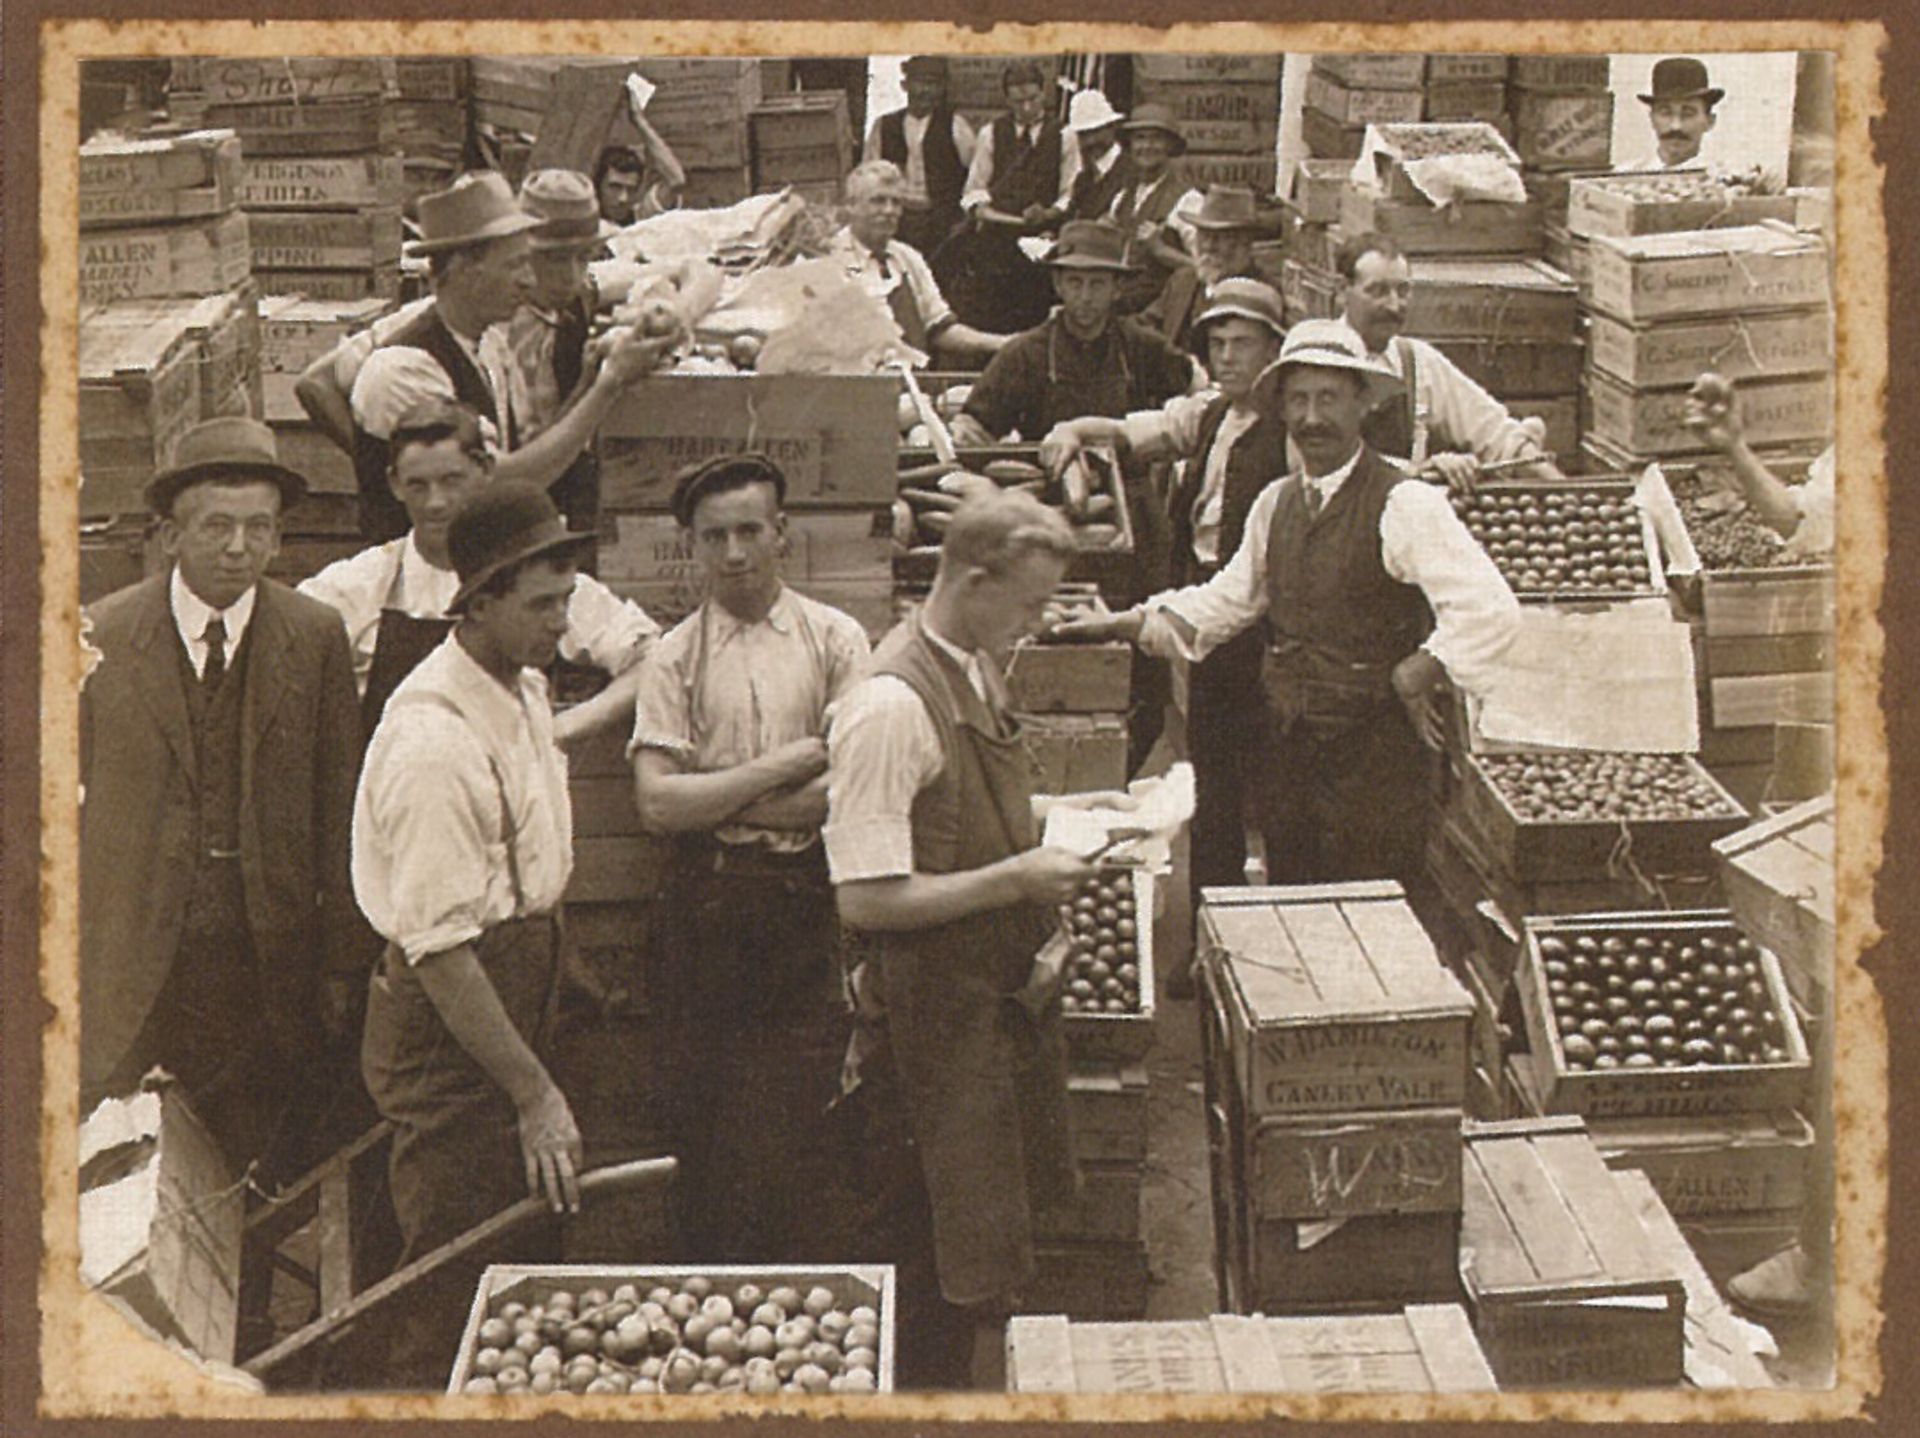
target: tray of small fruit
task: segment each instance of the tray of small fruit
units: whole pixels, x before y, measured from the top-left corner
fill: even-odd
[[[1657,537],[1649,518],[1635,501],[1633,482],[1627,479],[1587,478],[1564,482],[1486,481],[1469,494],[1455,493],[1451,502],[1464,523],[1521,600],[1610,600],[1664,594],[1665,583]]]
[[[1777,958],[1742,933],[1724,909],[1668,913],[1529,918],[1519,983],[1533,1066],[1549,1113],[1683,1115],[1799,1107],[1803,1103],[1811,1063]]]
[[[895,1270],[890,1266],[796,1268],[763,1266],[623,1268],[563,1265],[495,1265],[485,1270],[447,1389],[454,1394],[528,1393],[538,1395],[855,1393],[892,1390]]]
[[[1151,1050],[1155,1009],[1153,954],[1153,877],[1146,869],[1114,867],[1100,870],[1060,912],[1070,951],[1063,973],[1062,1003],[1069,1051],[1077,1058],[1138,1059]]]

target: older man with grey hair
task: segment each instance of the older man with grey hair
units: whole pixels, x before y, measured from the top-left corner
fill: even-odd
[[[844,184],[848,223],[831,238],[828,256],[845,264],[847,275],[889,306],[908,345],[931,354],[934,345],[951,360],[985,362],[1007,342],[1008,336],[984,332],[961,323],[942,293],[923,254],[897,237],[905,207],[906,181],[899,167],[887,159],[865,161],[850,172]]]

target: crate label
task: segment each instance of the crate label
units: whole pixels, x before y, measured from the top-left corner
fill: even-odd
[[[1588,94],[1552,95],[1521,91],[1514,108],[1516,146],[1531,162],[1604,165],[1611,155],[1612,94]]]
[[[246,161],[238,202],[249,208],[289,208],[354,207],[392,201],[398,195],[402,173],[398,157],[301,158],[257,159]]]
[[[1687,385],[1703,371],[1712,370],[1734,379],[1824,372],[1831,366],[1833,335],[1828,315],[1822,312],[1806,315],[1730,317],[1720,322],[1665,325],[1637,330],[1596,314],[1589,324],[1589,347],[1594,365],[1629,383],[1642,386]]]
[[[200,86],[210,104],[256,104],[381,95],[385,87],[379,61],[338,57],[261,59],[204,59],[200,66]]]
[[[1462,1139],[1456,1113],[1453,1123],[1394,1122],[1358,1123],[1328,1131],[1299,1130],[1286,1126],[1263,1127],[1254,1140],[1262,1152],[1262,1167],[1272,1164],[1265,1183],[1257,1183],[1264,1215],[1295,1218],[1417,1211],[1453,1211],[1461,1202]]]
[[[1464,1082],[1463,1048],[1453,1038],[1428,1026],[1408,1023],[1381,1023],[1259,1030],[1252,1053],[1260,1081],[1257,1097],[1261,1112],[1415,1107],[1459,1102]]]

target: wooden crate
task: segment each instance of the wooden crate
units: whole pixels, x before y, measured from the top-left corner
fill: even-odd
[[[382,271],[397,267],[401,256],[401,219],[397,206],[342,212],[258,212],[249,214],[249,232],[254,268],[262,270],[319,270]]]
[[[750,1283],[767,1290],[785,1284],[805,1292],[816,1285],[831,1290],[843,1308],[866,1306],[877,1311],[880,1340],[876,1378],[879,1391],[892,1391],[895,1356],[895,1271],[892,1265],[860,1265],[800,1267],[751,1265],[699,1267],[685,1266],[532,1265],[490,1264],[479,1282],[447,1391],[457,1395],[472,1374],[480,1326],[508,1303],[542,1304],[555,1292],[636,1285],[643,1293],[654,1284],[675,1287],[686,1278],[706,1276],[720,1292]]]
[[[1626,385],[1641,388],[1688,386],[1708,369],[1742,383],[1743,406],[1747,381],[1826,373],[1832,366],[1834,338],[1831,316],[1823,308],[1702,319],[1634,327],[1597,311],[1589,316],[1587,340],[1593,366]]]
[[[470,79],[470,62],[463,56],[426,56],[395,56],[392,61],[394,94],[400,101],[447,102],[464,100],[468,94]]]
[[[1448,82],[1428,85],[1420,118],[1429,121],[1464,121],[1505,122],[1509,91],[1504,79]],[[1503,64],[1505,57],[1493,57]]]
[[[1697,431],[1687,425],[1688,389],[1635,389],[1598,370],[1589,370],[1586,385],[1590,430],[1599,438],[1640,455],[1657,457],[1703,453],[1707,447]],[[1829,375],[1768,379],[1740,386],[1741,422],[1751,443],[1762,446],[1825,442],[1834,434],[1835,384]]]
[[[80,303],[99,304],[134,298],[197,297],[233,289],[246,280],[251,270],[247,215],[237,211],[206,220],[167,226],[82,233],[79,238]]]
[[[1077,1324],[1059,1315],[1015,1317],[1007,1334],[1007,1390],[1017,1393],[1244,1393],[1459,1392],[1492,1390],[1495,1383],[1463,1310],[1455,1305],[1413,1305],[1395,1314],[1316,1318],[1252,1318],[1218,1314],[1203,1320],[1125,1324]]]
[[[1780,1018],[1787,1057],[1776,1063],[1715,1064],[1577,1071],[1568,1067],[1540,953],[1540,940],[1547,935],[1569,940],[1583,936],[1627,939],[1656,932],[1687,938],[1708,934],[1731,940],[1739,932],[1724,910],[1666,914],[1598,914],[1530,918],[1516,979],[1528,1036],[1529,1063],[1543,1113],[1582,1114],[1596,1118],[1659,1116],[1668,1118],[1745,1113],[1771,1113],[1805,1104],[1811,1070],[1808,1048],[1776,958],[1763,947],[1757,950],[1770,1010]]]
[[[1157,1009],[1154,928],[1154,876],[1141,868],[1127,870],[1134,897],[1139,980],[1140,1010],[1136,1013],[1066,1013],[1063,1018],[1068,1056],[1076,1064],[1099,1062],[1133,1063],[1143,1058],[1152,1048]]]
[[[1132,653],[1129,644],[1047,644],[1022,642],[1012,652],[1007,674],[1012,707],[1022,714],[1057,713],[1124,713],[1129,706]]]
[[[1460,1265],[1469,1311],[1486,1356],[1502,1388],[1671,1386],[1683,1379],[1685,1289],[1674,1266],[1653,1247],[1578,1119],[1547,1120],[1468,1126]]]
[[[1202,191],[1213,185],[1243,186],[1252,190],[1257,197],[1277,194],[1277,157],[1269,151],[1264,153],[1208,153],[1190,152],[1179,161],[1190,185]]]
[[[855,145],[849,124],[846,92],[836,90],[785,94],[766,99],[748,115],[756,185],[817,180],[839,181],[853,166]]]
[[[1147,1244],[1144,1240],[1074,1241],[1048,1240],[1036,1243],[1037,1272],[1027,1284],[1019,1306],[1024,1313],[1062,1314],[1077,1320],[1133,1320],[1145,1315],[1151,1281]]]
[[[380,59],[345,56],[277,57],[204,57],[199,60],[197,85],[210,105],[256,105],[383,96],[390,80]]]
[[[1460,259],[1422,257],[1412,264],[1413,289],[1407,306],[1407,332],[1436,343],[1464,340],[1498,343],[1559,344],[1577,343],[1580,331],[1580,308],[1577,288],[1568,276],[1540,260]],[[1536,388],[1532,393],[1552,392]]]
[[[1312,59],[1312,72],[1327,75],[1347,85],[1382,89],[1394,88],[1418,91],[1425,84],[1428,74],[1427,55],[1416,52],[1364,52],[1339,54],[1315,54]]]
[[[1782,1110],[1769,1114],[1742,1113],[1694,1118],[1589,1119],[1589,1131],[1609,1169],[1642,1173],[1650,1180],[1672,1216],[1683,1219],[1720,1214],[1799,1209],[1807,1199],[1808,1168],[1815,1137],[1811,1123],[1797,1111]]]
[[[271,295],[293,295],[314,301],[337,303],[350,303],[371,299],[393,302],[402,299],[402,275],[399,267],[336,270],[298,269],[258,269],[253,272],[253,278],[261,293]]]
[[[1301,1117],[1266,1117],[1249,1120],[1245,1201],[1258,1217],[1300,1220],[1346,1218],[1364,1215],[1451,1212],[1460,1209],[1461,1110],[1446,1108],[1416,1108],[1382,1112],[1359,1112]]]
[[[1822,241],[1777,222],[1731,228],[1618,238],[1597,237],[1590,240],[1588,293],[1591,306],[1630,323],[1825,305],[1830,301],[1828,254]]]
[[[1544,215],[1536,202],[1464,201],[1441,209],[1423,201],[1382,199],[1369,192],[1351,187],[1342,195],[1341,228],[1350,235],[1375,230],[1393,238],[1409,256],[1464,255],[1540,256],[1544,245]]]
[[[1068,1068],[1068,1107],[1076,1156],[1082,1161],[1119,1161],[1142,1164],[1147,1156],[1149,1121],[1148,1101],[1149,1079],[1145,1064],[1135,1061],[1075,1060]]]
[[[266,419],[304,421],[307,417],[295,394],[295,384],[305,369],[326,354],[349,335],[369,325],[392,308],[388,300],[366,299],[344,303],[309,301],[296,296],[278,295],[269,297],[260,304],[261,360]]]
[[[1609,86],[1611,57],[1603,55],[1544,54],[1513,55],[1510,63],[1509,78],[1515,86],[1549,89],[1577,89],[1604,90]]]
[[[1569,233],[1588,238],[1599,236],[1623,238],[1637,235],[1752,225],[1771,220],[1794,224],[1798,206],[1793,196],[1738,194],[1702,172],[1677,174],[1658,173],[1575,178],[1567,195],[1566,224]]]
[[[232,131],[210,130],[157,139],[117,140],[91,139],[80,147],[79,223],[82,231],[216,217],[234,208],[242,178],[240,140]]]
[[[182,314],[169,319],[151,316],[145,306],[110,306],[83,314],[80,338],[78,412],[82,480],[80,510],[83,519],[145,513],[144,485],[167,463],[180,436],[201,418],[201,366],[198,341]]]
[[[1714,847],[1730,912],[1737,925],[1778,958],[1787,984],[1799,1005],[1817,1014],[1831,1012],[1836,924],[1836,891],[1834,801],[1829,794],[1803,803],[1717,842]]]
[[[249,158],[243,163],[238,202],[250,211],[277,210],[357,210],[398,207],[404,199],[404,162],[398,154],[369,154],[361,155],[269,158]]]
[[[1429,90],[1440,84],[1479,82],[1505,82],[1509,72],[1509,58],[1506,54],[1483,53],[1441,53],[1428,56],[1425,77]]]
[[[1424,118],[1424,92],[1420,89],[1351,87],[1323,71],[1309,73],[1304,103],[1343,126],[1388,123],[1418,122]]]
[[[1281,291],[1290,324],[1304,318],[1333,318],[1340,315],[1344,282],[1334,271],[1319,269],[1289,258],[1282,265]]]
[[[1706,570],[1702,576],[1703,627],[1708,638],[1737,638],[1834,631],[1836,620],[1836,597],[1834,569],[1817,565],[1749,570]]]
[[[1485,155],[1508,165],[1519,175],[1520,159],[1512,147],[1505,126],[1475,121],[1377,124],[1373,128],[1373,187],[1388,200],[1432,204],[1430,197],[1406,170],[1402,159],[1423,159],[1441,155]]]
[[[358,154],[379,148],[383,100],[376,96],[356,96],[338,100],[207,106],[206,124],[235,130],[240,137],[247,157]]]
[[[1224,888],[1203,890],[1199,947],[1205,966],[1214,972],[1226,1021],[1233,1073],[1251,1116],[1321,1114],[1427,1106],[1457,1109],[1464,1100],[1471,998],[1444,966],[1396,883],[1380,882],[1293,888]]]
[[[1080,1160],[1081,1186],[1073,1201],[1036,1214],[1035,1240],[1063,1242],[1109,1242],[1145,1240],[1142,1201],[1144,1165],[1136,1160]]]
[[[1308,106],[1301,111],[1301,136],[1310,157],[1331,162],[1357,160],[1365,148],[1366,125],[1342,125],[1338,120]]]
[[[1836,712],[1836,675],[1829,669],[1818,671],[1712,678],[1709,683],[1713,724],[1727,728],[1834,722]]]
[[[1304,224],[1331,225],[1339,221],[1340,195],[1346,187],[1351,166],[1336,159],[1305,158],[1298,162],[1294,173],[1289,197]]]
[[[1542,170],[1589,169],[1610,164],[1614,97],[1610,92],[1580,89],[1544,89],[1516,87],[1511,96],[1514,147],[1529,167]]]
[[[1370,1215],[1346,1219],[1329,1233],[1321,1222],[1266,1219],[1246,1214],[1244,1243],[1231,1258],[1231,1311],[1315,1315],[1399,1308],[1408,1304],[1457,1303],[1460,1293],[1457,1264],[1462,1232],[1460,1211],[1403,1215]]]
[[[1136,78],[1134,104],[1155,103],[1168,107],[1194,151],[1271,155],[1276,147],[1279,117],[1279,86],[1271,81],[1242,82],[1213,80],[1153,82],[1142,85]]]
[[[1260,83],[1278,85],[1281,77],[1281,56],[1271,53],[1201,53],[1145,52],[1132,56],[1133,74],[1136,86],[1168,82]]]
[[[1437,348],[1494,397],[1508,402],[1527,395],[1566,400],[1569,426],[1575,424],[1576,398],[1586,366],[1584,348],[1577,341],[1555,342],[1509,342],[1486,339],[1457,339],[1435,342]],[[1577,447],[1577,433],[1565,436],[1563,444],[1547,443],[1547,451],[1570,456]],[[1518,418],[1525,418],[1509,403],[1509,410]]]

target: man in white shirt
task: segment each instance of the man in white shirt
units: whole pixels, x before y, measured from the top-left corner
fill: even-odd
[[[1382,878],[1418,882],[1427,818],[1427,748],[1439,748],[1441,724],[1433,699],[1443,680],[1480,692],[1519,627],[1519,603],[1437,487],[1407,479],[1361,441],[1362,417],[1393,381],[1373,367],[1356,337],[1339,321],[1302,321],[1290,331],[1278,362],[1281,414],[1303,463],[1297,472],[1268,486],[1252,506],[1242,543],[1222,571],[1203,584],[1157,595],[1126,614],[1060,625],[1061,637],[1124,637],[1154,654],[1200,660],[1259,621],[1265,624],[1267,648],[1262,673],[1269,719],[1257,800],[1273,882],[1303,884]]]
[[[1714,107],[1724,98],[1725,90],[1711,85],[1706,65],[1695,57],[1666,57],[1654,64],[1649,92],[1638,95],[1640,102],[1648,107],[1649,121],[1655,134],[1659,164],[1664,169],[1695,168],[1701,165],[1702,144],[1716,122]]]
[[[961,219],[960,199],[976,148],[975,132],[969,121],[946,103],[950,67],[945,55],[918,55],[907,58],[902,69],[907,106],[876,118],[865,137],[863,161],[889,160],[902,170],[904,211],[899,226],[900,239],[924,255],[932,253]]]
[[[542,669],[555,658],[575,584],[577,556],[594,537],[569,533],[544,491],[522,483],[498,482],[461,510],[450,526],[447,544],[462,582],[448,609],[459,618],[455,630],[397,689],[368,748],[354,811],[352,873],[357,902],[388,945],[370,987],[361,1063],[375,1105],[396,1128],[390,1165],[391,1193],[404,1240],[403,1265],[447,1242],[527,1194],[543,1196],[555,1212],[578,1209],[582,1136],[546,1062],[560,965],[558,914],[572,868],[570,796]],[[448,1264],[422,1284],[392,1351],[389,1377],[409,1385],[443,1380],[482,1261]],[[541,1232],[518,1240],[517,1257],[531,1261],[555,1253],[557,1233]]]

